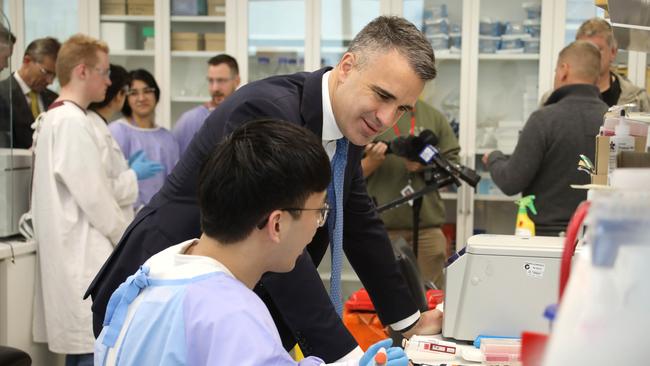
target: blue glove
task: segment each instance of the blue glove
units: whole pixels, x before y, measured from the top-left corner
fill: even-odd
[[[136,174],[138,180],[144,180],[152,177],[161,172],[164,168],[160,163],[153,161],[147,159],[145,154],[143,150],[139,150],[135,153],[128,159],[130,167]]]
[[[407,366],[409,361],[407,356],[403,349],[396,347],[390,347],[392,344],[392,339],[386,339],[376,343],[369,347],[362,357],[359,362],[359,366],[375,366],[374,357],[381,347],[386,348],[387,357],[387,361],[386,366]]]

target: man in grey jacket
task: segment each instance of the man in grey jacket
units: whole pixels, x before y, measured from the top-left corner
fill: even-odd
[[[587,20],[581,24],[576,34],[576,40],[588,41],[597,46],[600,52],[601,58],[599,79],[597,85],[601,93],[601,97],[608,106],[627,104],[635,104],[640,112],[650,112],[650,97],[645,89],[635,85],[625,77],[611,70],[611,65],[616,59],[618,49],[611,25],[604,19],[596,17]],[[551,94],[547,92],[541,99],[542,106]]]
[[[584,154],[593,160],[595,153],[595,138],[602,123],[603,116],[608,107],[601,99],[597,83],[599,79],[600,59],[600,52],[592,43],[584,41],[575,41],[563,49],[560,53],[555,73],[554,90],[543,107],[533,113],[524,126],[513,154],[509,158],[499,151],[494,151],[484,156],[483,161],[487,166],[493,181],[505,194],[512,195],[519,193],[536,196],[535,204],[539,213],[530,218],[535,222],[537,235],[555,235],[564,230],[573,212],[579,203],[586,198],[586,191],[571,189],[570,184],[588,184],[589,176],[576,170],[579,154]]]

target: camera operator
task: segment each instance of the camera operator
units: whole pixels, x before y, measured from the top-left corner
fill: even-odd
[[[368,180],[367,188],[370,195],[376,199],[377,204],[383,204],[421,189],[427,184],[421,172],[425,165],[391,154],[386,155],[387,146],[383,141],[391,141],[397,137],[415,136],[425,129],[430,129],[439,139],[437,147],[445,159],[457,163],[460,146],[446,118],[438,111],[424,102],[418,101],[413,111],[405,113],[393,128],[388,130],[373,143],[366,145],[365,156],[361,162],[364,177]],[[440,227],[446,220],[445,207],[437,191],[426,195],[422,198],[419,218],[418,244],[416,249],[418,265],[424,280],[432,282],[441,289],[444,283],[442,271],[446,257],[446,239]],[[392,241],[401,236],[409,243],[413,244],[413,205],[409,203],[383,212],[381,215]],[[414,203],[417,210],[418,203],[416,199]]]

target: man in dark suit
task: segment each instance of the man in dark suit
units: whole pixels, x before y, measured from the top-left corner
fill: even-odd
[[[95,332],[99,333],[108,300],[112,292],[150,256],[184,239],[197,237],[200,233],[196,192],[199,168],[218,142],[242,123],[262,117],[278,118],[301,125],[320,137],[330,158],[337,156],[337,140],[349,140],[343,185],[343,250],[371,296],[382,322],[407,336],[439,332],[441,323],[441,312],[435,311],[419,312],[398,268],[384,227],[367,193],[360,167],[363,146],[396,123],[403,113],[413,108],[425,82],[434,78],[436,74],[433,50],[423,34],[412,24],[402,18],[392,17],[379,17],[367,25],[355,38],[335,69],[325,68],[314,72],[272,77],[240,88],[208,117],[161,190],[138,215],[87,291],[93,298]],[[264,300],[273,316],[287,350],[297,343],[306,355],[320,355],[327,363],[361,352],[335,310],[316,270],[330,242],[327,226],[336,215],[331,214],[326,226],[318,230],[307,250],[298,260],[293,271],[285,274],[267,273],[255,288],[256,293]]]
[[[16,41],[15,35],[11,32],[0,22],[0,72],[9,66],[9,59],[13,52],[13,47]],[[0,94],[0,148],[11,147],[11,128],[9,122],[9,117],[10,109],[7,102],[5,101],[4,96]]]
[[[32,41],[26,49],[21,67],[10,77],[0,82],[0,94],[7,104],[10,100],[13,110],[12,127],[13,147],[26,149],[32,146],[32,132],[31,125],[39,114],[47,109],[52,102],[59,96],[47,88],[54,80],[56,76],[55,64],[60,44],[55,38],[47,37]]]

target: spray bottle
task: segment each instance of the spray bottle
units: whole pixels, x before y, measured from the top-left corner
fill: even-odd
[[[519,206],[517,215],[516,224],[515,235],[522,237],[530,237],[535,235],[535,225],[528,215],[527,210],[528,208],[535,216],[537,212],[533,202],[535,198],[535,195],[529,195],[524,197],[514,202]]]

